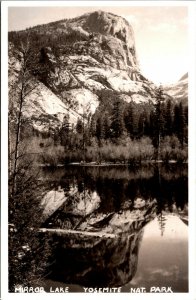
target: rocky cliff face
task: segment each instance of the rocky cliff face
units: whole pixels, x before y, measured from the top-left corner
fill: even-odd
[[[127,102],[133,101],[137,103],[153,101],[155,85],[142,76],[138,65],[133,30],[130,24],[123,18],[112,14],[100,11],[93,12],[74,19],[60,21],[32,28],[25,31],[10,34],[10,46],[13,50],[17,48],[17,44],[21,39],[24,42],[28,35],[37,66],[36,71],[31,76],[36,76],[37,84],[37,88],[30,93],[26,100],[26,116],[34,119],[33,123],[36,128],[43,130],[39,122],[40,116],[49,116],[53,123],[61,123],[65,115],[69,115],[71,123],[75,124],[78,117],[80,117],[85,113],[89,113],[93,114],[99,105],[99,92],[105,90],[110,90],[121,95],[122,99]],[[9,66],[12,74],[20,64],[20,60],[14,55],[14,51],[9,51],[10,64]],[[10,76],[10,80],[13,81],[13,76]],[[46,128],[47,124],[42,127]]]
[[[18,109],[19,97],[21,89],[21,81],[24,80],[25,84],[29,86],[27,95],[24,97],[24,101],[22,111],[24,117],[32,122],[35,129],[37,129],[42,132],[47,131],[52,127],[57,127],[61,125],[65,116],[69,115],[70,120],[72,123],[76,123],[79,114],[75,111],[70,109],[69,106],[62,102],[60,98],[54,93],[44,84],[29,74],[22,79],[21,74],[23,72],[22,68],[22,64],[20,58],[20,52],[16,49],[12,43],[9,43],[9,49],[8,55],[9,59],[8,63],[9,81],[9,98],[10,114],[15,115]]]
[[[75,19],[71,20],[67,22],[61,22],[60,24],[65,26],[67,29],[84,36],[84,40],[86,39],[91,47],[95,46],[94,47],[94,51],[100,50],[97,54],[96,59],[105,64],[122,69],[128,67],[138,67],[136,55],[134,36],[133,30],[130,24],[123,18],[110,13],[108,13],[101,11],[96,11],[93,13],[87,14]],[[80,47],[77,45],[81,52],[88,53],[94,57],[93,49],[83,49],[81,42]],[[83,45],[85,45],[84,41]]]

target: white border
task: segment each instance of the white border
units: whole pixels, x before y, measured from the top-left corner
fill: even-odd
[[[112,299],[124,297],[139,299],[174,299],[178,300],[185,299],[196,300],[196,240],[195,236],[196,228],[196,144],[196,81],[196,3],[193,1],[66,1],[15,1],[3,1],[1,4],[1,18],[2,22],[1,33],[2,40],[1,42],[2,48],[1,67],[1,85],[2,89],[1,96],[1,135],[2,139],[1,146],[1,200],[1,233],[2,237],[1,244],[1,285],[2,289],[1,296],[3,300],[22,299],[66,299],[64,298],[75,299],[76,296],[88,298],[92,297],[106,297]],[[190,219],[189,234],[189,293],[181,294],[182,293],[168,294],[133,294],[128,293],[114,294],[86,294],[82,293],[76,294],[75,293],[63,294],[13,294],[7,292],[8,288],[8,233],[7,229],[8,219],[8,209],[7,205],[8,193],[7,189],[8,175],[8,155],[7,142],[8,130],[7,126],[8,116],[8,98],[7,100],[8,73],[7,69],[8,65],[7,40],[8,26],[8,7],[12,6],[17,7],[26,7],[49,6],[47,7],[68,6],[74,7],[81,6],[116,6],[114,7],[123,6],[185,6],[189,8],[189,85],[189,215]]]
[[[195,116],[196,112],[196,7],[195,3],[189,7],[189,53],[190,57],[189,62],[189,170],[188,174],[189,178],[189,187],[188,191],[189,195],[189,241],[189,278],[190,294],[193,294],[194,298],[192,299],[196,299],[196,286],[195,282],[196,278],[196,225],[196,172],[196,120]]]
[[[2,6],[7,8],[10,7],[42,7],[56,7],[60,6],[65,7],[71,6],[69,7],[79,7],[79,6],[83,7],[94,6],[92,7],[100,6],[104,7],[109,6],[121,7],[122,6],[129,7],[136,6],[140,7],[141,6],[177,6],[175,7],[182,6],[194,6],[194,0],[192,1],[179,0],[173,1],[169,1],[171,0],[165,1],[137,1],[125,1],[127,0],[121,1],[115,1],[110,0],[104,1],[94,1],[90,0],[88,1],[78,0],[74,1],[70,0],[64,1],[43,1],[45,0],[40,1],[36,0],[37,1],[8,1],[4,0],[6,1],[2,1]]]

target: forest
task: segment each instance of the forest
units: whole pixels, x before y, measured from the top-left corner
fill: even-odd
[[[160,161],[167,162],[171,161],[180,162],[187,162],[188,154],[188,107],[180,103],[171,102],[171,99],[165,100],[163,89],[159,86],[156,93],[156,99],[153,104],[137,104],[133,102],[127,103],[119,98],[116,93],[106,90],[102,91],[99,98],[100,104],[94,115],[86,112],[79,118],[75,127],[70,124],[68,116],[64,116],[64,121],[61,127],[54,130],[49,130],[48,133],[41,134],[34,130],[32,134],[34,137],[35,149],[37,146],[40,150],[38,159],[39,163],[54,165],[76,162],[81,163],[122,163],[129,164],[145,162]]]

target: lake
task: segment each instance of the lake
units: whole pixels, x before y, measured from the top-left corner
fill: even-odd
[[[95,288],[114,287],[121,287],[121,292],[129,292],[135,288],[145,288],[146,292],[150,292],[152,287],[168,287],[174,292],[188,293],[188,185],[187,166],[172,164],[167,166],[159,165],[147,165],[131,168],[127,166],[68,166],[54,169],[50,168],[42,168],[41,177],[47,189],[45,196],[42,202],[43,210],[43,222],[42,227],[52,239],[52,255],[46,278],[44,282],[45,290],[49,292],[51,287],[69,287],[69,292],[83,292],[85,287]]]

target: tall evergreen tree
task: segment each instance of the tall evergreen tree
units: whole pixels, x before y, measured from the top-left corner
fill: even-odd
[[[110,123],[108,114],[106,114],[103,119],[103,125],[104,139],[106,139],[106,140],[110,138],[111,135],[110,130]]]
[[[79,118],[78,118],[76,126],[76,131],[78,134],[82,134],[83,132],[83,123],[81,119]]]
[[[166,105],[165,116],[165,134],[170,136],[171,134],[172,136],[172,109],[171,100],[169,99]]]
[[[121,137],[124,131],[124,124],[123,113],[123,109],[120,101],[118,100],[114,103],[112,117],[112,121],[111,126],[112,136],[117,139]]]
[[[149,136],[152,140],[154,145],[154,134],[155,128],[154,130],[155,126],[155,117],[154,119],[155,113],[153,109],[150,113],[149,120]]]
[[[60,134],[61,141],[61,145],[68,147],[69,147],[69,141],[70,133],[70,129],[69,116],[65,116],[63,120],[63,123],[61,127],[60,131],[59,135]]]
[[[134,117],[133,108],[131,103],[130,102],[128,106],[126,110],[125,108],[124,115],[124,121],[126,129],[130,137],[133,138],[133,134],[134,130],[133,131],[134,123]]]
[[[103,120],[102,116],[99,116],[97,120],[96,127],[96,136],[99,142],[103,139],[105,135],[104,131]]]
[[[89,133],[91,137],[95,136],[96,134],[96,125],[97,121],[96,123],[96,118],[94,114],[91,118],[90,123]]]
[[[145,118],[144,113],[141,113],[139,117],[138,124],[138,137],[140,137],[144,135],[145,125]]]
[[[184,109],[184,127],[185,125],[184,132],[184,139],[185,143],[188,143],[188,106],[185,106]]]
[[[189,126],[188,125],[188,106],[185,106],[184,109],[184,117],[185,125]]]
[[[153,137],[153,142],[154,146],[156,149],[156,159],[159,159],[159,155],[160,147],[161,136],[163,135],[164,121],[162,110],[162,104],[164,100],[163,94],[163,90],[161,86],[157,89],[156,93],[156,97],[154,107],[154,118],[153,123],[154,127]]]
[[[145,111],[144,112],[144,135],[149,136],[151,136],[151,131],[150,118],[150,114]]]
[[[181,101],[179,104],[175,105],[174,110],[174,129],[175,133],[178,138],[180,142],[182,147],[183,147],[184,143],[185,133],[185,119],[183,106]]]

